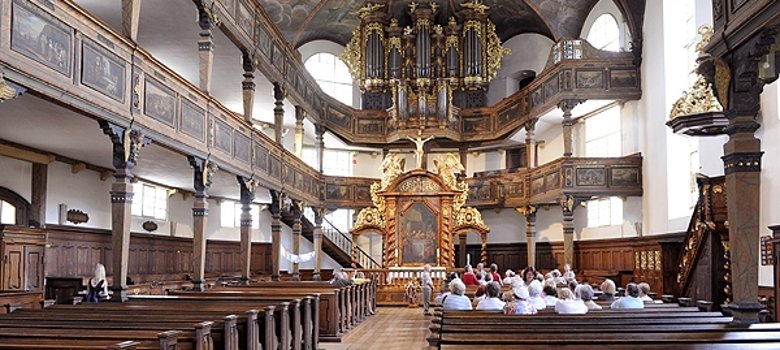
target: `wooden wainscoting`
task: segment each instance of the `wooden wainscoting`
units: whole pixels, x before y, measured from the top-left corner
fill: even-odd
[[[46,250],[46,276],[57,276],[80,277],[87,279],[93,275],[95,264],[100,263],[105,265],[107,274],[112,275],[111,231],[105,230],[65,226],[48,225],[48,244]],[[182,280],[185,274],[192,274],[192,239],[137,233],[131,234],[128,274],[136,283],[146,283],[154,281]],[[239,242],[209,240],[207,244],[206,265],[206,273],[212,275],[239,273],[240,255]],[[271,243],[252,243],[251,270],[255,273],[271,274]]]
[[[634,238],[574,241],[574,267],[579,277],[592,283],[599,282],[608,276],[618,284],[623,286],[629,282],[646,282],[650,284],[653,291],[659,294],[674,294],[674,281],[676,274],[676,265],[681,243],[685,233],[674,233]],[[487,244],[488,262],[498,264],[501,274],[507,269],[518,270],[526,267],[527,257],[526,243]],[[563,242],[538,242],[537,247],[537,268],[545,272],[557,268],[562,270],[564,262]],[[466,247],[467,253],[474,259],[479,257],[481,247],[477,244],[471,244]],[[457,261],[457,267],[463,266],[465,262]],[[460,247],[456,246],[456,258]]]

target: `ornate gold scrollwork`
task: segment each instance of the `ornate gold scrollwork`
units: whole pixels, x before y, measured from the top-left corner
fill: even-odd
[[[455,224],[453,228],[454,231],[457,231],[462,228],[467,227],[477,227],[485,231],[489,231],[490,230],[483,220],[480,212],[476,209],[472,207],[468,207],[462,208],[458,212],[455,218]]]
[[[348,67],[353,80],[357,81],[361,81],[363,77],[363,65],[361,64],[362,58],[361,31],[361,27],[357,26],[353,31],[351,40],[348,42],[344,52],[338,57],[343,60]]]
[[[373,227],[384,228],[384,222],[382,218],[382,214],[377,208],[371,207],[363,208],[358,214],[353,230],[357,231],[361,229],[369,227]]]
[[[502,58],[511,54],[511,49],[502,46],[501,41],[497,34],[495,25],[488,19],[486,28],[487,40],[487,49],[486,53],[487,59],[487,81],[490,82],[497,74],[501,67],[501,62]]]

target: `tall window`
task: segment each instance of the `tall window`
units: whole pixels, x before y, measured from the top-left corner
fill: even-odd
[[[611,51],[620,51],[620,46],[619,39],[620,33],[617,21],[611,14],[604,14],[599,17],[596,20],[593,24],[588,34],[587,41],[597,49]]]
[[[147,184],[137,183],[133,185],[134,195],[131,210],[131,214],[135,216],[140,216],[163,220],[167,219],[168,192],[166,188],[151,185]]]
[[[5,201],[0,200],[0,224],[16,225],[16,207],[9,203]]]
[[[352,79],[347,66],[343,61],[333,54],[327,53],[319,53],[312,56],[306,60],[305,65],[307,70],[317,82],[322,90],[329,95],[343,103],[348,105],[352,105],[353,95],[353,90]]]
[[[354,211],[350,209],[339,209],[332,212],[324,217],[335,227],[343,233],[348,234],[352,226],[353,222],[353,215]]]
[[[618,157],[622,155],[621,121],[620,116],[620,107],[615,106],[585,120],[585,129],[586,137],[585,152],[587,157]]]
[[[615,106],[585,120],[585,129],[586,137],[585,152],[587,157],[618,157],[622,155],[622,142],[621,131],[620,108]],[[589,201],[587,204],[588,222],[588,227],[594,227],[616,225],[621,225],[623,220],[623,200],[618,197],[608,197]]]
[[[323,173],[327,175],[338,176],[351,176],[352,174],[353,163],[352,158],[352,152],[348,151],[332,150],[325,149],[323,157]]]
[[[222,227],[240,227],[241,203],[234,201],[225,200],[220,206],[221,215],[220,220]],[[250,214],[252,218],[252,229],[259,229],[260,206],[257,204],[250,204]]]

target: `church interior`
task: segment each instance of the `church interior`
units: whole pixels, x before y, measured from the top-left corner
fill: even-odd
[[[297,349],[418,349],[579,348],[601,344],[623,349],[779,349],[780,243],[780,167],[773,161],[780,150],[780,0],[0,0],[0,349]]]

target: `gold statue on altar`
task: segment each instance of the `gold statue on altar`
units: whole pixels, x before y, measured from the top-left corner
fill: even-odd
[[[455,154],[449,153],[434,160],[437,172],[432,172],[419,168],[405,172],[403,159],[397,154],[389,153],[382,162],[382,180],[371,185],[371,195],[373,206],[361,210],[351,232],[354,240],[361,234],[372,232],[383,235],[383,268],[419,266],[426,264],[444,267],[455,267],[454,243],[456,235],[468,233],[478,233],[485,243],[489,230],[477,209],[465,206],[469,192],[468,185],[460,175],[464,168]],[[483,248],[482,260],[486,260],[486,253]]]

